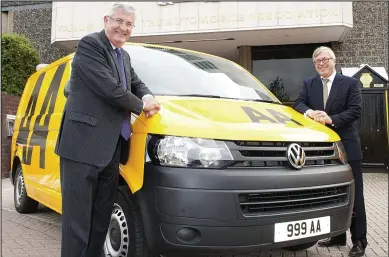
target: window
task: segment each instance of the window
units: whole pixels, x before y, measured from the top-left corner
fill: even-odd
[[[285,103],[290,103],[295,101],[301,89],[303,81],[306,78],[317,74],[312,61],[312,54],[316,48],[323,45],[330,46],[329,44],[307,44],[303,45],[293,45],[271,46],[267,46],[253,47],[252,51],[253,65],[253,75],[263,82],[276,97],[281,101]]]
[[[207,97],[234,98],[253,100],[276,101],[267,91],[264,87],[247,72],[241,69],[236,63],[220,58],[204,54],[181,50],[167,49],[155,47],[147,47],[125,45],[123,48],[131,55],[131,63],[140,79],[147,85],[154,94],[159,95],[193,95]]]
[[[8,12],[6,11],[2,11],[1,13],[2,21],[1,19],[2,25],[2,33],[7,33],[9,32],[8,27],[9,29],[8,22]]]

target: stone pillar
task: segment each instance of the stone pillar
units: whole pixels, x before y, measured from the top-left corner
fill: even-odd
[[[252,73],[252,59],[251,46],[240,46],[238,47],[239,53],[239,65],[240,65],[251,73]]]
[[[13,33],[13,11],[4,11],[1,13],[2,23],[2,34],[5,33],[9,33],[7,34]]]
[[[9,11],[8,14],[8,33],[13,33],[13,26],[14,22],[13,17],[14,17],[14,13],[13,11]]]

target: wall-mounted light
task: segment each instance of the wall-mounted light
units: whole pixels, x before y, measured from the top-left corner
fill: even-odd
[[[11,115],[7,114],[6,117],[7,132],[7,136],[11,137],[13,135],[14,129],[14,125],[16,117],[15,115]]]

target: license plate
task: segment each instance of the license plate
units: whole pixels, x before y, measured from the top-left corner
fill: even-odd
[[[274,242],[280,242],[293,240],[298,239],[311,237],[324,234],[330,233],[330,216],[323,217],[303,220],[278,223],[275,224],[274,237]]]

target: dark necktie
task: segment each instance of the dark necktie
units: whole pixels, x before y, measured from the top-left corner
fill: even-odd
[[[123,61],[122,54],[119,48],[115,48],[115,50],[117,57],[120,71],[123,83],[123,86],[126,90],[127,88],[126,78]],[[125,119],[123,121],[121,131],[121,135],[122,135],[124,139],[128,140],[129,139],[131,134],[131,130],[129,122],[129,115],[127,115]]]

